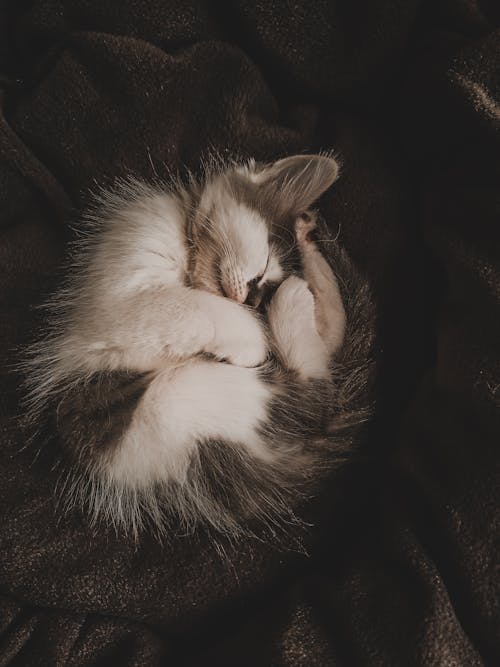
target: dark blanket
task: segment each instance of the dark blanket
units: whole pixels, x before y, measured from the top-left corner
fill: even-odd
[[[500,87],[499,4],[491,0],[409,0],[260,2],[195,0],[4,0],[0,7],[0,214],[2,383],[0,468],[0,664],[5,665],[282,665],[307,667],[333,665],[500,665],[499,541],[500,349]],[[18,378],[10,365],[37,322],[36,304],[58,278],[58,268],[72,220],[86,202],[89,190],[129,172],[147,178],[187,167],[196,170],[210,151],[265,160],[295,152],[335,148],[344,162],[343,175],[321,206],[324,214],[372,286],[378,313],[377,414],[367,433],[367,455],[333,478],[303,512],[311,523],[301,552],[254,540],[215,549],[204,535],[178,536],[162,546],[145,534],[137,545],[102,526],[92,531],[76,512],[61,518],[54,502],[55,473],[48,462],[22,449]]]

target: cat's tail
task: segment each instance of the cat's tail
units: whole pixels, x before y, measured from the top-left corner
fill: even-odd
[[[174,528],[186,532],[201,524],[233,537],[264,524],[274,532],[290,522],[298,522],[293,511],[300,497],[308,494],[325,460],[326,449],[320,443],[328,390],[327,383],[311,383],[307,386],[292,380],[272,365],[259,369],[243,368],[208,360],[194,359],[181,365],[153,374],[136,374],[125,372],[101,372],[53,392],[42,420],[48,447],[59,454],[61,470],[60,496],[65,508],[80,507],[89,512],[94,523],[102,519],[119,529],[138,534],[147,523],[163,534]]]

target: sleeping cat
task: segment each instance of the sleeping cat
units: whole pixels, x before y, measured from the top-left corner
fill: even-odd
[[[78,245],[68,284],[53,300],[49,334],[34,346],[29,372],[29,416],[52,442],[56,441],[65,474],[63,494],[68,504],[84,504],[93,514],[136,533],[147,520],[161,530],[176,521],[188,529],[201,522],[233,536],[258,519],[270,524],[293,514],[294,499],[308,491],[318,468],[345,455],[352,442],[351,428],[365,418],[368,409],[363,400],[369,365],[367,359],[370,337],[368,293],[346,256],[333,242],[326,252],[344,284],[347,316],[335,274],[312,236],[319,223],[311,205],[336,181],[339,166],[331,156],[319,155],[289,157],[268,165],[233,165],[207,175],[202,183],[171,189],[130,180],[100,197],[100,205],[87,220],[88,235]],[[343,349],[352,358],[341,361]]]

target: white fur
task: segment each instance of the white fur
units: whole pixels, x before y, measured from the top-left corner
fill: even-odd
[[[342,344],[345,330],[345,313],[337,281],[330,266],[320,252],[316,244],[308,239],[308,235],[316,226],[315,215],[309,212],[307,223],[301,216],[295,221],[295,228],[298,246],[301,256],[304,279],[292,275],[281,284],[271,302],[268,314],[270,326],[278,351],[286,367],[295,370],[303,380],[318,379],[327,379],[329,375],[329,360]]]
[[[296,276],[289,276],[280,286],[270,305],[269,312],[270,327],[285,366],[296,371],[303,380],[327,378],[329,373],[329,356],[328,349],[317,330],[314,312],[314,299],[306,281]]]
[[[248,309],[228,299],[183,285],[187,269],[187,250],[184,232],[184,214],[177,200],[169,195],[147,193],[141,198],[125,204],[108,219],[95,251],[80,276],[78,289],[64,335],[55,343],[61,372],[67,375],[74,371],[127,368],[131,370],[144,371],[157,369],[167,358],[177,361],[205,352],[243,366],[255,366],[263,362],[268,351],[263,329],[254,314]]]
[[[109,480],[130,486],[144,488],[171,478],[182,481],[186,473],[191,454],[199,441],[223,440],[245,448],[250,455],[269,461],[271,454],[262,441],[258,431],[258,424],[264,422],[267,416],[266,407],[272,395],[271,388],[260,380],[255,370],[205,361],[192,361],[180,367],[166,370],[159,374],[149,387],[120,446],[116,450],[108,470]]]
[[[319,250],[316,244],[307,240],[307,233],[315,227],[314,218],[309,224],[300,219],[296,223],[296,228],[298,239],[298,245],[301,256],[304,277],[314,296],[314,316],[315,328],[326,349],[329,358],[340,348],[344,339],[346,323],[345,311],[337,281],[331,267]]]
[[[217,214],[218,232],[224,236],[224,242],[230,250],[224,258],[220,265],[222,287],[226,296],[244,304],[248,294],[248,283],[257,276],[263,276],[266,270],[269,251],[269,232],[268,227],[260,215],[243,204],[229,201],[223,204]]]

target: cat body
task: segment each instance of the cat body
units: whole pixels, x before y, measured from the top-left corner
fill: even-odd
[[[328,156],[294,156],[263,167],[252,162],[209,174],[203,183],[172,189],[131,181],[102,196],[86,237],[79,245],[68,284],[53,300],[50,333],[34,347],[29,372],[29,413],[33,423],[44,423],[50,440],[56,439],[67,471],[66,490],[68,503],[81,503],[117,525],[137,531],[147,517],[160,529],[174,517],[189,528],[202,521],[225,533],[238,534],[249,518],[271,519],[291,512],[291,497],[304,488],[315,467],[325,457],[324,442],[335,406],[331,366],[344,340],[347,319],[337,280],[329,263],[309,235],[318,223],[309,206],[337,179],[337,163]],[[348,265],[345,255],[337,251],[338,266]],[[300,263],[288,261],[294,252]],[[326,450],[336,450],[331,438]]]

